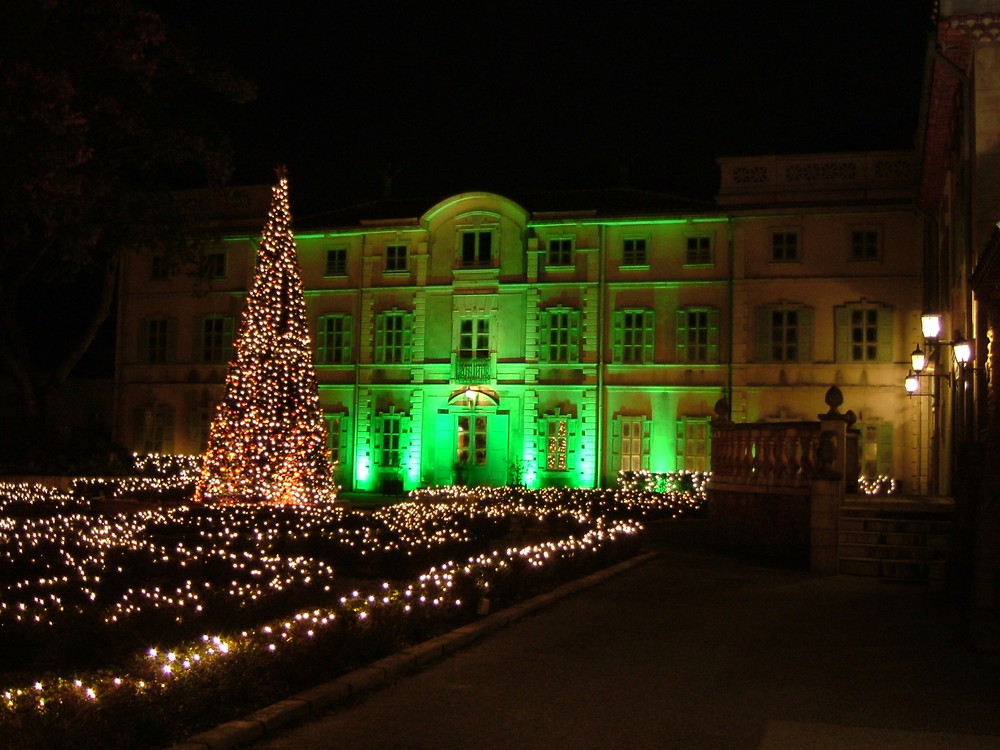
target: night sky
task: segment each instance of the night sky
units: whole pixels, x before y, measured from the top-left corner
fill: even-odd
[[[916,133],[926,40],[931,28],[931,0],[707,0],[609,3],[595,6],[557,2],[389,2],[384,0],[260,3],[231,0],[171,0],[167,15],[187,29],[207,51],[225,58],[260,86],[257,101],[226,114],[237,151],[236,183],[271,183],[276,164],[288,164],[296,216],[379,196],[383,174],[394,174],[393,194],[435,199],[464,190],[510,191],[627,185],[694,197],[712,197],[719,181],[713,159],[720,156],[912,147]]]

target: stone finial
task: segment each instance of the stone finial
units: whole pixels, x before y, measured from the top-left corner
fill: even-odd
[[[828,415],[839,415],[839,407],[843,404],[844,400],[842,392],[838,387],[834,385],[829,388],[825,396],[825,402],[829,408]]]

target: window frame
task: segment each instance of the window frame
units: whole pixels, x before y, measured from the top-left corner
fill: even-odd
[[[141,319],[139,330],[139,361],[144,364],[167,364],[176,361],[176,337],[177,323],[176,319],[168,316],[152,316]],[[159,331],[153,331],[154,324],[159,327]]]
[[[581,316],[579,310],[563,305],[558,305],[540,310],[539,361],[546,364],[578,364],[580,360],[580,332]]]
[[[689,471],[706,472],[711,470],[711,419],[707,417],[678,417],[676,421],[675,451],[676,457],[676,470],[681,471]],[[689,451],[691,440],[702,441],[702,450],[696,453]],[[693,437],[688,429],[696,427],[704,429],[704,437]],[[698,465],[688,465],[694,463]]]
[[[412,362],[412,329],[413,313],[395,308],[377,314],[376,318],[375,341],[375,363],[383,365],[404,365]]]
[[[715,264],[714,251],[714,238],[712,234],[687,235],[685,238],[685,266],[711,266]],[[698,246],[693,247],[693,243]],[[704,248],[700,245],[704,243]]]
[[[222,280],[228,278],[228,254],[224,249],[205,253],[203,260],[203,277],[212,280]]]
[[[651,421],[647,416],[617,415],[612,419],[612,465],[617,467],[617,471],[638,471],[649,470],[650,464],[651,432]],[[639,452],[631,450],[626,454],[625,448],[626,432],[630,433],[627,439],[630,447],[638,446]],[[627,454],[629,458],[628,466],[624,465]]]
[[[883,250],[883,237],[882,228],[878,226],[859,226],[850,228],[850,247],[849,260],[860,262],[877,262],[882,260]],[[868,236],[872,234],[873,238]]]
[[[384,250],[384,272],[387,274],[404,274],[409,273],[410,245],[398,242],[385,245]]]
[[[813,325],[814,313],[813,308],[798,304],[778,303],[758,307],[756,311],[756,361],[763,363],[787,364],[796,363],[807,363],[813,361]],[[796,355],[793,359],[787,356],[788,341],[774,342],[774,313],[780,313],[786,315],[791,312],[796,313]],[[777,346],[783,347],[782,357],[776,356]],[[786,320],[785,331],[790,330]]]
[[[627,235],[622,238],[622,244],[621,267],[626,268],[648,268],[650,264],[650,237],[647,235]]]
[[[317,322],[316,355],[317,365],[333,365],[350,364],[353,359],[352,355],[353,345],[353,316],[341,313],[328,313],[319,316]],[[339,330],[333,330],[330,325],[339,322]]]
[[[218,314],[209,314],[199,318],[195,329],[194,346],[195,361],[201,364],[217,366],[226,365],[232,360],[234,347],[234,319],[232,315]],[[208,324],[212,321],[220,321],[220,331],[208,331]],[[210,337],[219,337],[218,344],[208,341]]]
[[[894,340],[894,308],[876,303],[847,303],[835,308],[835,358],[838,363],[865,364],[887,364],[893,362]],[[857,321],[854,316],[858,313],[875,314],[874,326],[870,320]],[[863,329],[859,341],[856,327],[860,323]],[[874,340],[870,340],[868,334],[874,329]],[[861,357],[856,356],[860,351]]]
[[[488,227],[475,227],[459,229],[459,239],[457,251],[457,266],[461,269],[480,269],[496,267],[498,261],[497,229]],[[482,245],[483,238],[488,238],[488,252],[484,255]],[[468,237],[474,238],[468,249],[466,246]]]
[[[793,263],[802,261],[801,252],[801,231],[797,229],[771,229],[771,242],[770,263]],[[794,242],[789,242],[789,238],[793,238]],[[788,254],[791,247],[792,253]]]
[[[720,315],[718,308],[699,306],[691,306],[677,309],[676,313],[675,350],[677,363],[711,365],[719,363]],[[704,340],[692,341],[692,332],[704,331]],[[696,320],[697,325],[692,325],[692,316],[704,316],[704,326],[701,320]]]
[[[347,270],[347,247],[326,248],[324,277],[329,278],[343,277],[348,275]]]
[[[574,265],[575,239],[571,236],[560,236],[548,238],[546,249],[546,259],[545,263],[547,267],[569,267]]]
[[[655,360],[655,311],[643,308],[624,308],[613,312],[612,363],[623,365],[633,365],[652,364]],[[641,352],[640,359],[633,359],[631,355]]]

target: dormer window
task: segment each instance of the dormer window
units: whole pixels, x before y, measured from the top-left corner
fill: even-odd
[[[460,263],[463,268],[480,268],[493,266],[493,230],[470,230],[461,233]]]

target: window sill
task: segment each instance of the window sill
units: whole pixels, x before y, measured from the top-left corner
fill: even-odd
[[[647,271],[651,269],[650,264],[622,264],[619,266],[619,270],[638,271]]]

